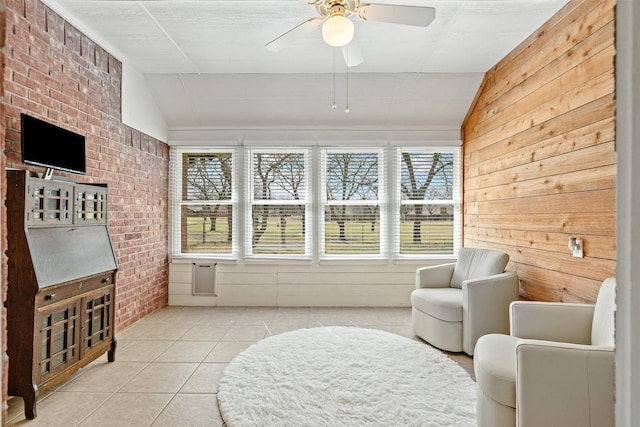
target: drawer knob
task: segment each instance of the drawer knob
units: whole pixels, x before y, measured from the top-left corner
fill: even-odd
[[[48,294],[45,296],[45,300],[52,300],[56,298],[56,294],[54,293],[50,294]]]
[[[102,283],[108,283],[110,282],[110,278],[109,277],[105,277],[104,279],[103,277]]]

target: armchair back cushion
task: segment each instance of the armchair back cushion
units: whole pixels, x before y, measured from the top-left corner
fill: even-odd
[[[615,294],[616,282],[615,278],[608,278],[602,284],[597,297],[593,317],[591,335],[591,344],[597,346],[607,346],[614,347],[615,341],[614,337],[615,331],[614,325],[615,325],[614,315],[616,306],[615,303]]]
[[[509,260],[509,255],[502,252],[484,249],[472,248],[460,248],[457,260],[451,280],[450,287],[462,288],[462,281],[481,278],[503,273],[506,266]]]

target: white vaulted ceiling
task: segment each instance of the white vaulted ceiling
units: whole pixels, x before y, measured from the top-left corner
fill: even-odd
[[[436,7],[436,20],[427,28],[355,20],[356,34],[364,59],[362,64],[349,68],[348,87],[349,114],[344,113],[347,90],[344,60],[338,50],[335,85],[338,110],[331,110],[334,93],[333,61],[334,50],[323,43],[319,30],[301,37],[282,51],[274,53],[264,49],[265,44],[304,21],[318,15],[314,7],[299,0],[258,1],[242,0],[157,0],[135,1],[113,0],[44,0],[47,4],[126,64],[143,74],[153,98],[169,128],[386,128],[459,128],[485,72],[494,65],[566,4],[568,0],[441,0],[437,1],[379,0],[373,2]]]

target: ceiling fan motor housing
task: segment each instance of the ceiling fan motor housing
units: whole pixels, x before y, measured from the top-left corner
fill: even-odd
[[[338,2],[335,2],[337,3],[331,5],[329,11],[329,16],[332,17],[337,15],[340,16],[345,16],[346,14],[346,10],[344,6]]]
[[[336,15],[347,16],[356,13],[359,3],[359,1],[355,0],[324,0],[322,3],[317,5],[316,7],[320,15],[324,17],[330,17]]]

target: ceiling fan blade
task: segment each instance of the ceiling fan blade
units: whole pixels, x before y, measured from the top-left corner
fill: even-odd
[[[348,67],[357,66],[363,62],[363,57],[357,39],[354,34],[352,41],[347,45],[341,48],[343,56]]]
[[[275,52],[282,50],[284,48],[296,38],[307,33],[309,33],[315,30],[319,27],[323,20],[322,18],[311,18],[278,37],[265,45],[265,49]]]
[[[366,20],[398,24],[427,27],[435,18],[435,8],[428,7],[382,4],[361,4],[357,11],[358,17],[363,20]]]

